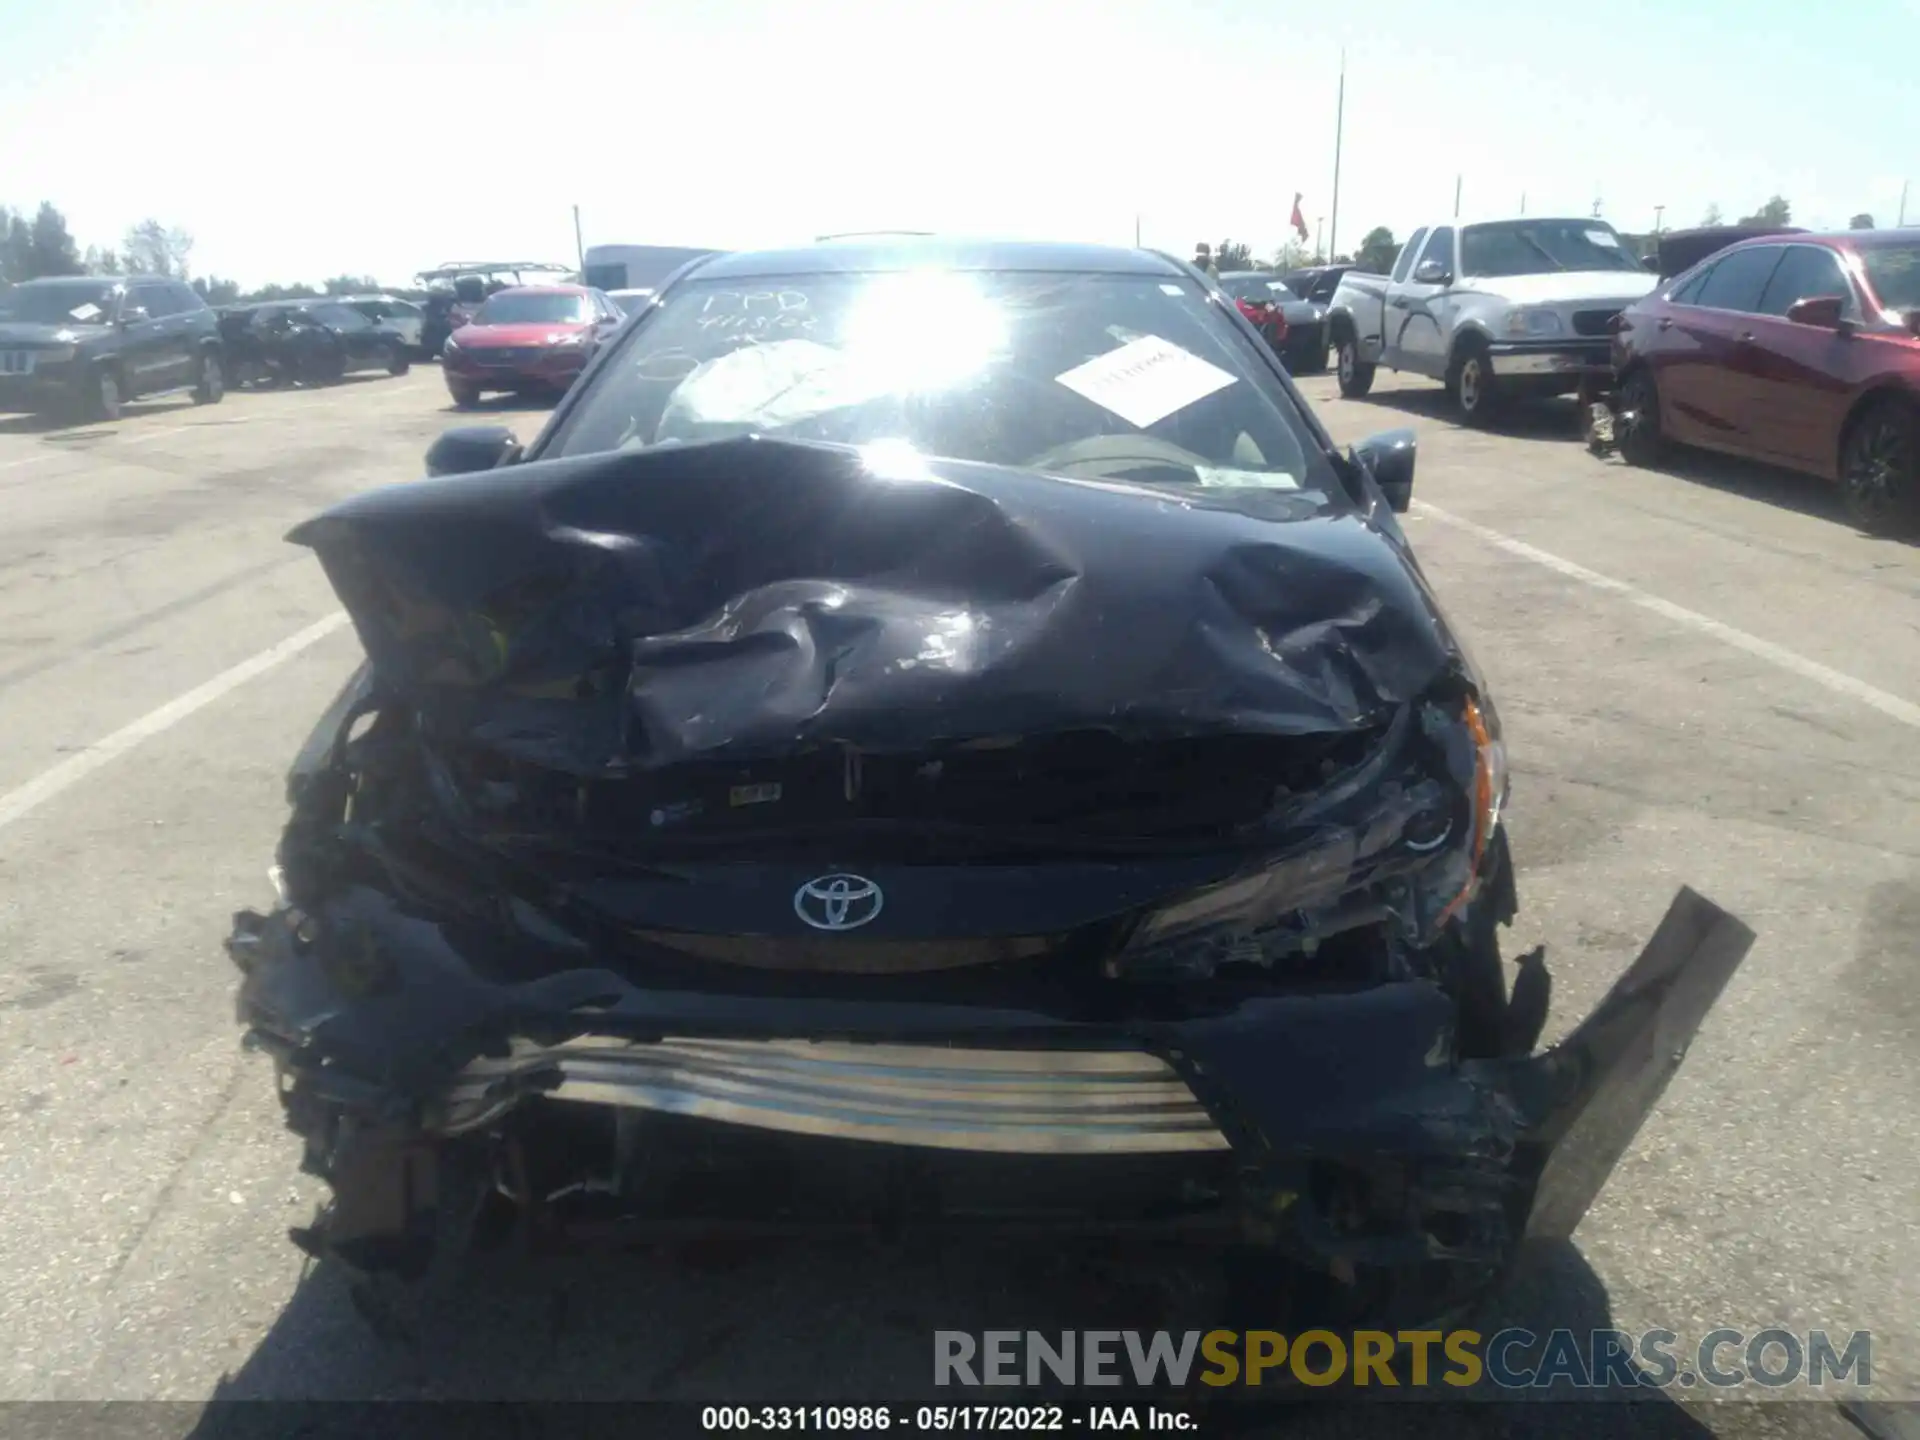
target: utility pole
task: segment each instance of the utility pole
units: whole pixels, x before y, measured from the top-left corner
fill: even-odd
[[[1519,212],[1520,216],[1525,216],[1526,212],[1527,198],[1527,193],[1523,190],[1520,197]]]
[[[1662,219],[1665,205],[1654,205],[1655,216],[1654,236],[1657,237],[1661,233],[1662,225]]]
[[[1345,54],[1343,47],[1341,52],[1336,115],[1336,145],[1334,161],[1331,207],[1331,219],[1328,235],[1330,252],[1337,250],[1337,232],[1340,171],[1343,134]]]
[[[1457,173],[1453,212],[1453,217],[1458,220],[1460,212],[1463,177]]]
[[[1140,248],[1142,241],[1142,223],[1140,214],[1136,212],[1134,231],[1134,244],[1135,248]]]
[[[1316,217],[1315,234],[1315,245],[1314,256],[1316,263],[1325,263],[1328,257],[1322,245],[1324,222],[1325,217]]]
[[[1897,228],[1904,227],[1906,214],[1909,182],[1903,182],[1897,224]]]
[[[572,208],[576,242],[577,261],[584,273],[584,250],[581,225],[580,208],[576,203]]]

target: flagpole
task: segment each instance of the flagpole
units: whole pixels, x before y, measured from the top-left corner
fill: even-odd
[[[1328,239],[1330,256],[1337,251],[1337,236],[1341,157],[1343,136],[1345,51],[1341,49],[1336,116],[1336,141]]]

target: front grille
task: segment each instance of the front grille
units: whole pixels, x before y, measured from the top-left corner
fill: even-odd
[[[0,375],[23,376],[33,374],[37,357],[35,352],[30,350],[9,350],[0,352]]]
[[[543,352],[537,347],[494,347],[472,350],[467,353],[479,364],[494,367],[504,367],[528,364],[537,360]]]
[[[456,1077],[442,1099],[441,1126],[452,1133],[471,1129],[498,1115],[528,1092],[585,1104],[665,1112],[770,1130],[940,1149],[1021,1154],[1161,1154],[1230,1149],[1229,1141],[1168,1062],[1145,1052],[998,1050],[926,1045],[668,1037],[656,1042],[587,1035],[548,1047],[518,1038],[508,1056],[476,1058]]]
[[[1572,318],[1573,327],[1576,334],[1585,337],[1603,337],[1609,335],[1611,322],[1622,312],[1619,308],[1607,309],[1588,309],[1574,312]]]

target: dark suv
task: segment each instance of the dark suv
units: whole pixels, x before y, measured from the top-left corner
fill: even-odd
[[[196,403],[216,403],[225,393],[224,358],[215,311],[185,282],[159,278],[60,277],[28,281],[0,294],[0,410],[28,410],[76,420],[118,418],[125,402],[190,389]]]

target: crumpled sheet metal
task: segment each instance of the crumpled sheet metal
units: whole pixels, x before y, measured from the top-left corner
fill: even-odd
[[[1142,736],[1322,732],[1362,727],[1423,692],[1458,655],[1423,582],[1346,502],[1302,492],[1191,493],[1061,479],[980,464],[918,460],[906,473],[845,448],[754,438],[521,465],[486,474],[414,483],[359,496],[298,527],[289,538],[316,550],[384,685],[434,726],[527,762],[585,776],[830,745],[900,753],[936,743],[1095,729]]]

